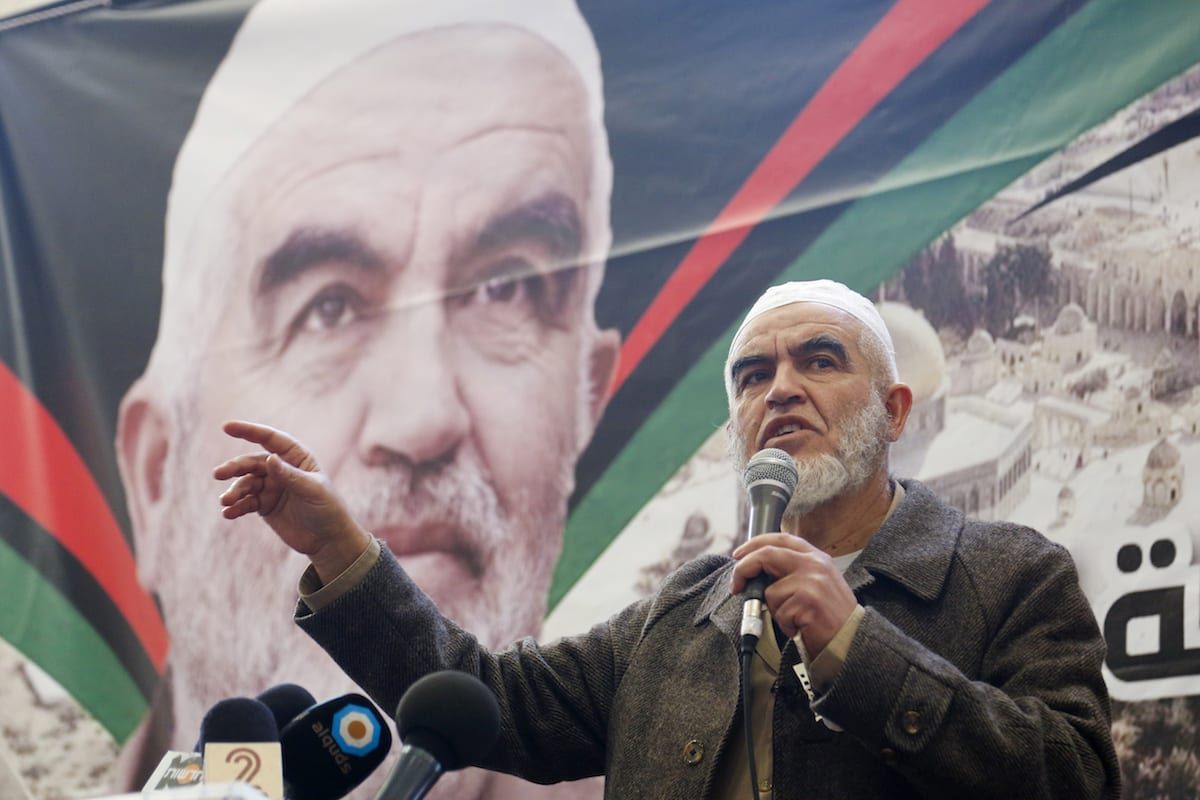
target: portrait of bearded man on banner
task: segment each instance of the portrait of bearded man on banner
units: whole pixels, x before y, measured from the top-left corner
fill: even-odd
[[[126,777],[134,784],[167,748],[191,750],[206,710],[223,697],[254,695],[279,682],[299,683],[321,700],[355,689],[330,658],[293,625],[291,604],[303,566],[256,518],[230,525],[212,517],[212,468],[238,447],[221,434],[221,423],[234,417],[268,420],[294,431],[325,456],[328,470],[353,509],[445,612],[494,648],[539,631],[563,531],[575,464],[604,408],[619,336],[596,326],[593,309],[610,242],[611,163],[604,126],[599,56],[587,24],[571,2],[439,2],[265,0],[252,8],[205,92],[175,165],[167,210],[161,317],[149,364],[121,403],[117,448],[132,522],[140,580],[158,598],[171,640],[166,678],[154,711],[125,749]],[[474,770],[441,781],[446,796],[534,796],[538,788]],[[541,791],[556,797],[597,793],[594,783]]]

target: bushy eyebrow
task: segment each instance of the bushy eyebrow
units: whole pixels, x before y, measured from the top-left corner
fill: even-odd
[[[844,365],[850,363],[849,352],[843,343],[833,335],[823,333],[812,337],[790,348],[789,353],[790,358],[800,359],[813,355],[823,353],[831,355]],[[774,364],[774,358],[766,355],[754,354],[741,357],[734,361],[730,369],[730,377],[735,386],[740,374],[748,369]]]
[[[294,281],[305,273],[326,263],[337,262],[348,264],[369,272],[375,273],[383,270],[384,258],[366,243],[361,236],[352,230],[323,228],[319,226],[305,226],[292,232],[285,241],[271,252],[264,261],[257,289],[258,295],[268,294],[289,282]]]
[[[469,255],[500,249],[510,244],[531,239],[544,243],[551,257],[573,267],[582,249],[583,234],[579,211],[574,201],[562,192],[553,191],[542,195],[513,209],[507,210],[488,220],[472,244]]]
[[[821,333],[808,339],[791,348],[790,355],[794,358],[799,358],[820,353],[827,353],[834,356],[843,364],[850,364],[850,359],[848,350],[840,340],[831,334]]]
[[[511,243],[532,239],[545,244],[551,257],[567,266],[574,266],[582,248],[582,225],[576,204],[562,192],[550,192],[516,208],[508,210],[488,220],[469,248],[468,256],[502,248]],[[337,261],[376,274],[384,269],[386,259],[358,233],[349,229],[310,225],[296,229],[265,258],[257,288],[258,295],[268,294],[323,264]]]

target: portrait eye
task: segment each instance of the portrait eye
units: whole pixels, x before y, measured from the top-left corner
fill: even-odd
[[[519,299],[523,299],[531,294],[528,282],[530,278],[520,279],[514,279],[506,277],[498,277],[487,280],[480,289],[483,301],[489,303],[509,303]]]
[[[813,366],[819,369],[830,369],[837,366],[835,359],[827,355],[819,355],[814,357],[811,362]]]
[[[770,379],[770,374],[768,370],[761,368],[747,370],[742,373],[740,385],[744,388]]]
[[[539,270],[528,259],[521,257],[508,257],[495,262],[488,268],[481,282],[456,297],[455,305],[461,309],[473,308],[481,312],[514,314],[545,325],[559,325],[575,282],[577,270],[567,269],[546,272]]]
[[[293,333],[304,332],[312,333],[332,330],[350,323],[362,316],[364,302],[362,298],[355,290],[344,284],[339,284],[321,290],[301,311],[297,316],[291,327]]]

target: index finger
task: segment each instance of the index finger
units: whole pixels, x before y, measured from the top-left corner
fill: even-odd
[[[241,420],[230,420],[223,425],[223,431],[228,435],[260,446],[269,453],[277,454],[287,463],[298,468],[309,469],[314,467],[310,454],[295,438],[283,431],[267,425]]]
[[[783,547],[803,552],[809,552],[815,549],[811,544],[801,537],[787,533],[777,532],[757,535],[738,546],[730,555],[735,559],[740,559],[764,547]]]

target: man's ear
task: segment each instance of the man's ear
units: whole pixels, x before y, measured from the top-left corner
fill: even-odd
[[[590,423],[587,433],[589,440],[607,405],[611,386],[616,370],[620,348],[620,336],[616,329],[597,330],[589,360],[589,403]],[[583,441],[581,448],[587,444]]]
[[[116,447],[119,469],[126,496],[126,503],[131,520],[139,573],[149,589],[153,589],[157,549],[165,530],[166,515],[173,511],[165,507],[164,492],[165,466],[169,448],[169,426],[159,403],[151,398],[143,379],[139,379],[123,398],[119,412]]]
[[[888,438],[891,443],[898,440],[902,433],[908,416],[912,408],[913,396],[910,387],[902,383],[891,384],[887,390],[884,397],[885,408],[891,421]]]

